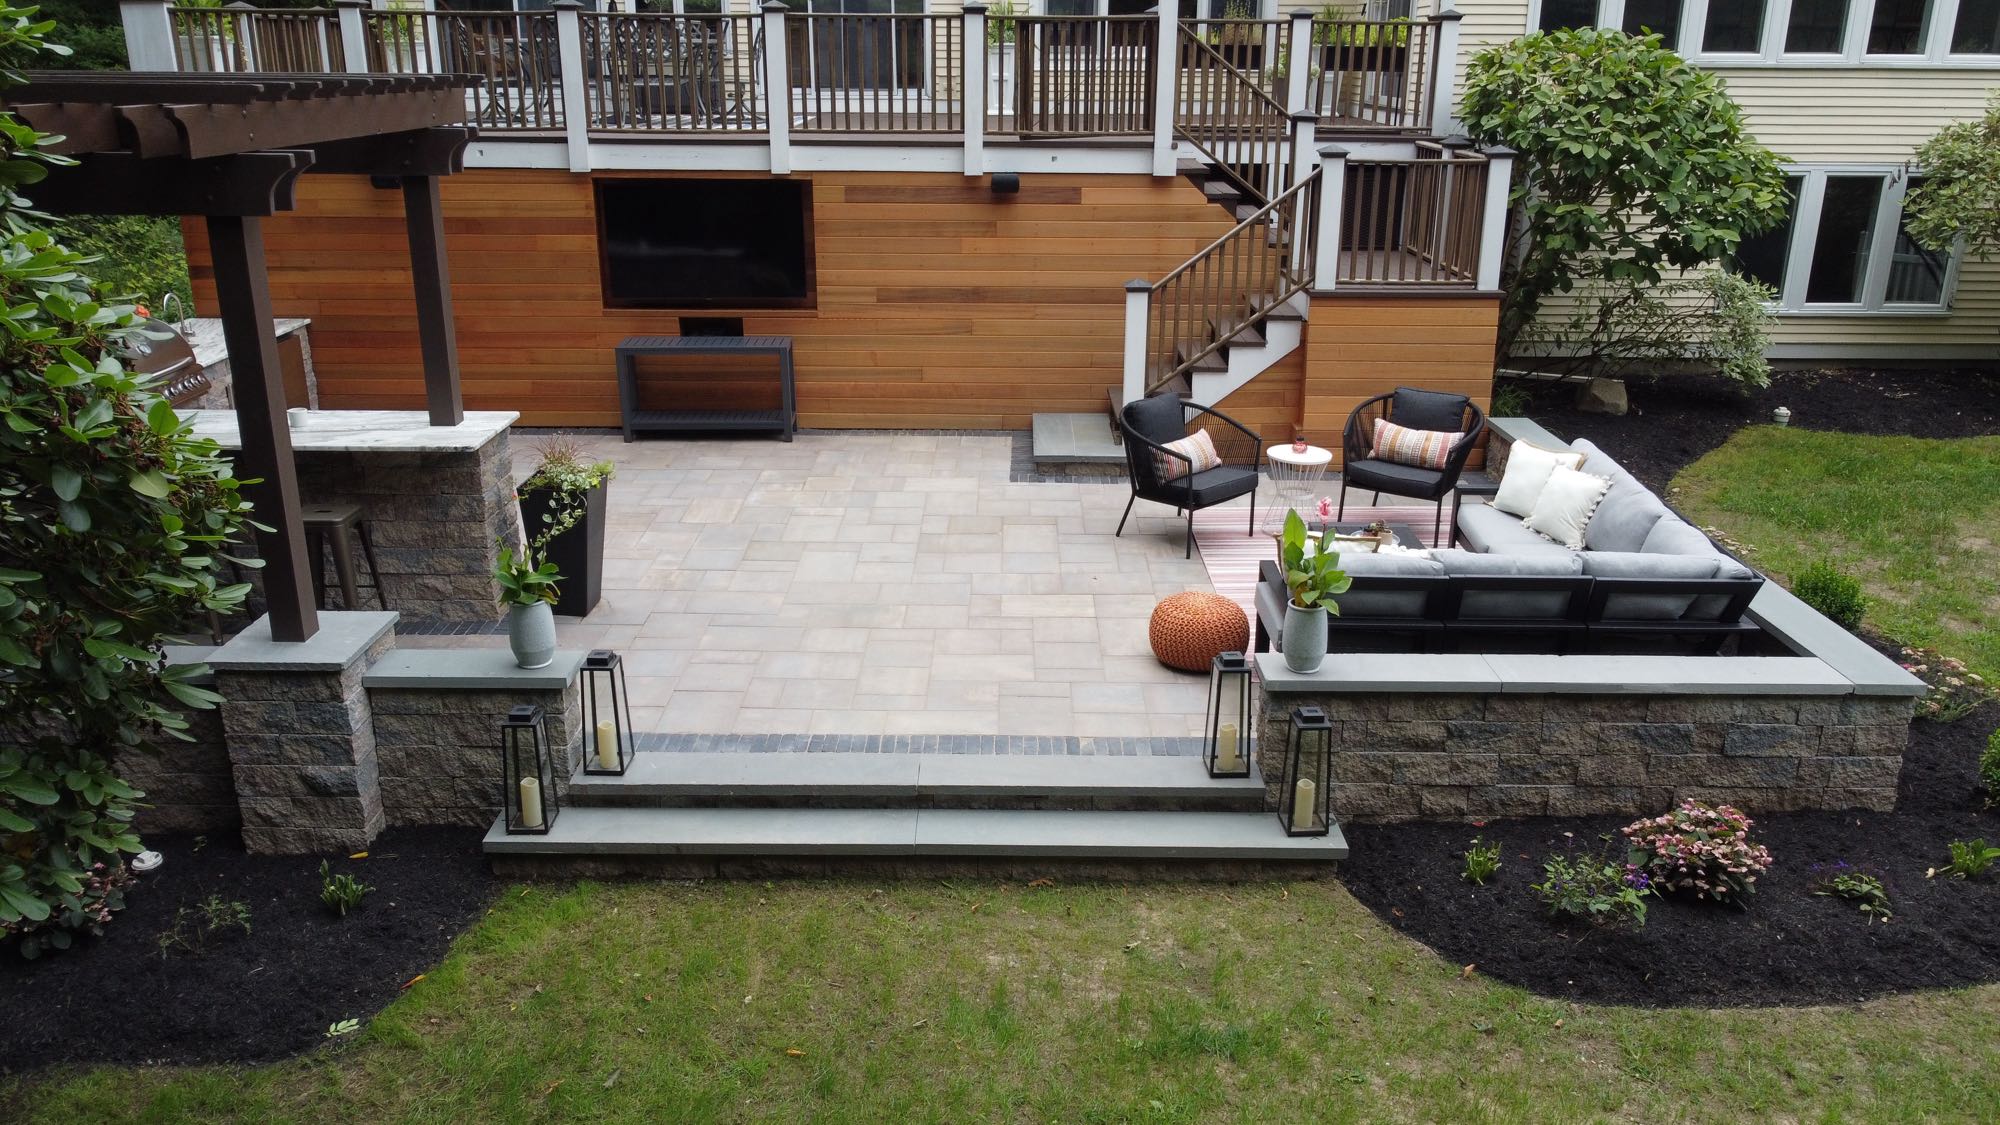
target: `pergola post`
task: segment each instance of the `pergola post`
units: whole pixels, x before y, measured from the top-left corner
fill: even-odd
[[[254,506],[253,518],[274,530],[256,532],[273,640],[296,643],[311,638],[319,629],[316,601],[310,588],[303,528],[259,219],[253,216],[213,215],[206,217],[218,303],[231,366],[233,394],[240,431],[241,463],[256,466],[265,474],[260,482],[242,487]]]
[[[464,415],[438,179],[428,175],[407,175],[401,178],[415,295],[418,329],[428,412],[433,426],[452,426],[461,423]]]

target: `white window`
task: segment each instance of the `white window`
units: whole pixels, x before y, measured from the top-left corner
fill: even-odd
[[[1651,31],[1684,56],[1709,66],[1778,65],[1824,66],[1831,63],[1874,66],[1955,65],[1990,67],[2000,61],[2000,0],[1529,0],[1528,26],[1532,31],[1584,26],[1616,27],[1634,35]]]
[[[1810,313],[1933,314],[1946,311],[1956,278],[1955,255],[1925,250],[1908,237],[1901,222],[1903,198],[1919,179],[1879,167],[1839,166],[1794,170],[1787,181],[1794,203],[1784,223],[1775,230],[1744,239],[1735,260],[1738,271],[1771,285],[1779,294],[1778,311],[1788,314]]]

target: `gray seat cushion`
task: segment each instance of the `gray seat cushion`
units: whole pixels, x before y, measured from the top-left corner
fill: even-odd
[[[1461,507],[1456,521],[1462,537],[1473,550],[1481,553],[1555,555],[1567,557],[1572,554],[1568,549],[1525,527],[1519,518],[1484,503],[1465,503]]]
[[[1615,466],[1611,478],[1612,483],[1585,529],[1584,541],[1587,551],[1639,552],[1655,524],[1670,514],[1664,504],[1627,472]]]
[[[1371,589],[1369,579],[1373,577],[1442,577],[1445,571],[1439,563],[1427,556],[1370,553],[1341,554],[1340,568],[1354,581],[1350,591],[1336,598],[1341,618],[1396,617],[1416,617],[1424,614],[1426,594],[1420,591]]]
[[[1742,580],[1758,577],[1756,572],[1735,559],[1721,552],[1703,532],[1675,516],[1670,515],[1657,523],[1649,534],[1642,548],[1643,553],[1713,557],[1716,569],[1713,577],[1719,579]],[[1727,606],[1728,598],[1718,595],[1705,595],[1695,599],[1691,606],[1682,616],[1692,620],[1716,620]]]
[[[1433,556],[1448,575],[1542,577],[1574,577],[1582,574],[1582,562],[1576,553],[1558,548],[1554,553],[1514,554],[1485,554],[1455,549],[1433,551]],[[1467,590],[1461,595],[1460,616],[1464,618],[1561,618],[1569,601],[1569,594],[1558,591],[1497,590]]]
[[[1470,401],[1466,396],[1454,393],[1430,391],[1400,386],[1393,392],[1389,420],[1396,425],[1419,430],[1457,432],[1465,428],[1464,414]]]
[[[1438,470],[1372,459],[1353,461],[1343,469],[1344,487],[1384,491],[1394,495],[1417,498],[1434,499],[1443,488],[1444,474]]]
[[[1256,470],[1240,466],[1225,465],[1197,473],[1161,486],[1162,493],[1168,495],[1183,491],[1187,493],[1186,503],[1196,508],[1206,507],[1253,491],[1259,483],[1259,475]]]
[[[1583,574],[1610,579],[1668,580],[1709,579],[1714,577],[1719,556],[1688,555],[1614,551],[1590,551],[1582,555]],[[1693,595],[1652,594],[1614,594],[1606,602],[1604,617],[1631,620],[1677,620],[1687,613],[1695,599]]]

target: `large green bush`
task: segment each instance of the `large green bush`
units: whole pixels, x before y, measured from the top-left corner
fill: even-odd
[[[1905,225],[1914,239],[1932,250],[1949,251],[1962,239],[1965,252],[1984,261],[2000,248],[2000,91],[1994,92],[1982,118],[1945,127],[1919,148],[1914,159],[1924,178],[1911,191],[1905,203]]]
[[[161,638],[205,609],[232,610],[248,588],[218,579],[219,551],[244,524],[247,505],[214,442],[195,440],[170,406],[118,362],[119,347],[141,329],[132,306],[101,303],[77,253],[61,246],[19,190],[40,181],[57,158],[40,151],[47,140],[8,114],[0,114],[0,433],[0,937],[16,935],[24,952],[68,945],[70,932],[108,921],[124,872],[121,854],[140,848],[130,825],[138,793],[116,776],[114,759],[186,730],[176,706],[211,706],[216,697],[189,682],[198,669],[164,667]],[[33,21],[33,10],[0,6],[0,86],[18,83],[17,67],[40,54],[62,50],[45,42],[53,24]]]
[[[1659,36],[1632,37],[1615,30],[1584,28],[1532,34],[1474,55],[1467,68],[1461,112],[1468,131],[1479,143],[1510,146],[1520,154],[1511,201],[1520,211],[1508,260],[1501,331],[1503,349],[1532,320],[1546,298],[1590,279],[1658,284],[1668,271],[1718,263],[1734,253],[1743,236],[1775,227],[1786,213],[1785,179],[1776,157],[1752,138],[1719,76],[1690,65],[1660,44]]]
[[[1593,279],[1579,285],[1567,317],[1544,315],[1522,329],[1515,350],[1537,355],[1536,366],[1572,374],[1617,377],[1674,363],[1690,363],[1749,389],[1769,386],[1770,367],[1766,354],[1775,317],[1770,308],[1776,294],[1766,285],[1716,266],[1655,284],[1635,279]]]

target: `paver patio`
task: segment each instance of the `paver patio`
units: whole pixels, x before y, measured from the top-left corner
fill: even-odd
[[[701,440],[623,442],[614,434],[581,436],[585,453],[618,464],[609,492],[603,602],[586,620],[558,624],[564,647],[612,647],[626,655],[637,727],[652,732],[883,734],[961,734],[1186,737],[1201,730],[1207,678],[1166,669],[1151,656],[1146,629],[1152,608],[1167,593],[1212,589],[1200,559],[1185,560],[1182,523],[1165,507],[1143,504],[1121,539],[1111,535],[1129,493],[1121,478],[1098,483],[1009,483],[1012,439],[1007,436],[854,432],[801,435],[797,441]],[[539,438],[523,433],[513,441],[517,479],[533,470]],[[502,636],[406,638],[409,645],[505,645]]]

